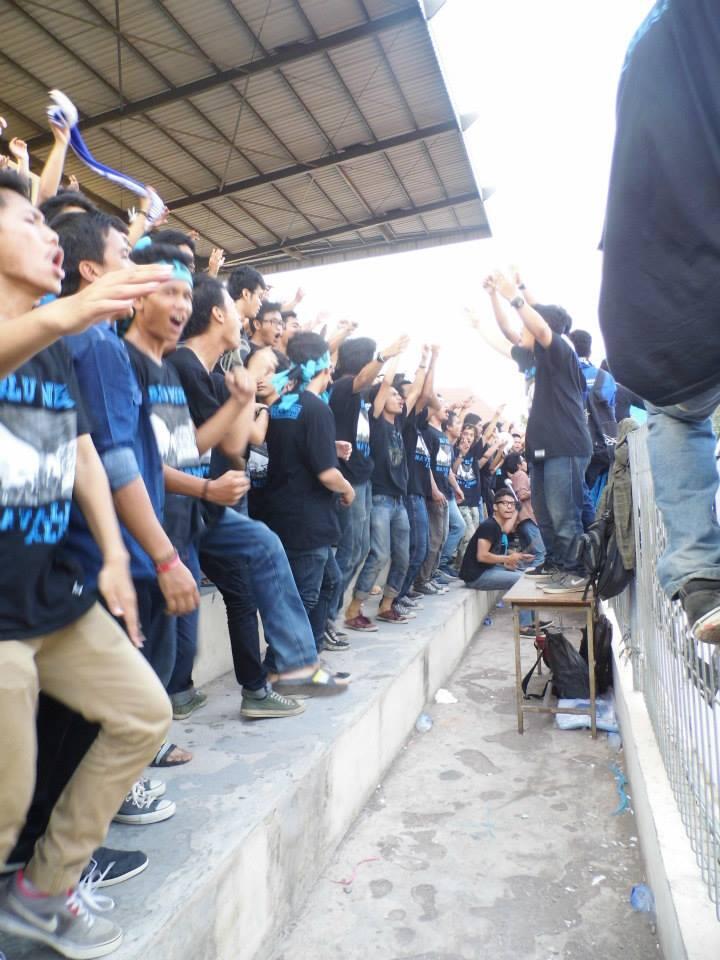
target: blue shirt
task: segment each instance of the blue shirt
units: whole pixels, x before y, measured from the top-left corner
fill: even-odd
[[[64,338],[64,342],[70,351],[84,404],[90,420],[91,437],[105,467],[113,493],[139,476],[143,479],[156,515],[162,521],[164,498],[162,462],[154,436],[147,402],[139,386],[124,343],[109,323],[101,323],[80,334]],[[69,546],[77,555],[90,582],[95,582],[102,564],[101,554],[80,510],[73,504],[70,520]],[[132,579],[154,579],[156,575],[152,560],[121,524],[121,530],[130,558]]]
[[[617,389],[617,385],[615,380],[609,372],[605,371],[606,374],[598,391],[601,399],[607,403],[614,413],[615,407]],[[598,368],[585,359],[579,359],[579,364],[586,382],[585,400],[587,403],[587,396],[593,388],[599,372]]]

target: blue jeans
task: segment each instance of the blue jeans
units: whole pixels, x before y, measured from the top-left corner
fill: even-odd
[[[341,532],[335,556],[340,573],[340,580],[333,600],[330,607],[329,618],[333,621],[338,615],[346,592],[359,567],[366,557],[370,546],[370,517],[372,506],[372,493],[370,480],[354,487],[355,499],[349,508],[340,508],[339,515]]]
[[[192,698],[194,691],[192,676],[193,667],[197,652],[199,617],[199,607],[194,610],[175,619],[176,652],[174,667],[170,681],[167,685],[167,691],[175,706],[188,701]],[[196,547],[194,543],[189,548],[179,551],[182,560],[193,575],[198,584],[200,579],[200,566]]]
[[[487,569],[474,581],[467,584],[469,588],[482,591],[496,591],[507,592],[522,576],[521,572],[503,568],[498,565]],[[519,610],[519,621],[521,626],[530,626],[534,620],[533,611]]]
[[[336,593],[340,578],[340,573],[332,548],[328,546],[307,550],[287,550],[287,555],[296,585],[310,622],[318,653],[323,647],[323,638],[328,618],[329,607]]]
[[[452,492],[448,501],[449,515],[449,529],[442,550],[440,560],[440,567],[446,567],[451,565],[455,559],[459,544],[465,533],[466,526],[455,498]]]
[[[547,561],[566,571],[581,571],[577,558],[578,541],[583,532],[582,517],[584,498],[584,477],[589,457],[551,457],[530,464],[533,505],[545,547]]]
[[[406,509],[402,498],[379,495],[372,498],[372,505],[370,529],[370,550],[356,582],[354,594],[357,599],[366,599],[387,561],[392,560],[383,594],[387,597],[398,597],[408,569],[409,554],[410,526]]]
[[[648,448],[657,504],[662,514],[667,536],[666,548],[657,566],[659,583],[671,598],[690,579],[720,580],[720,533],[716,513],[716,498],[718,487],[718,470],[715,458],[716,440],[709,417],[720,401],[720,387],[716,387],[680,404],[660,408],[648,404]]]
[[[200,552],[219,558],[246,560],[250,584],[266,633],[272,637],[272,648],[268,648],[265,664],[269,671],[283,673],[317,662],[316,645],[308,617],[298,592],[288,560],[279,538],[265,525],[227,507],[218,520],[204,529],[200,538]]]
[[[534,521],[528,518],[522,521],[518,524],[518,531],[524,551],[534,553],[533,566],[539,566],[545,561],[545,547],[539,527]]]
[[[171,679],[176,658],[176,617],[166,614],[166,601],[155,580],[143,580],[133,580],[137,598],[139,620],[145,640],[141,652],[153,668],[166,690]]]
[[[404,597],[411,588],[427,555],[429,542],[429,529],[427,508],[425,498],[419,495],[409,495],[404,499],[410,528],[408,569],[398,597]]]

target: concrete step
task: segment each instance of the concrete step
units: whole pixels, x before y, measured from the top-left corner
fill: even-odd
[[[113,916],[126,932],[124,945],[113,956],[118,960],[175,960],[186,955],[201,960],[248,960],[270,956],[284,926],[297,913],[337,847],[406,740],[422,707],[453,671],[495,598],[454,585],[446,596],[428,598],[418,618],[403,626],[382,625],[376,634],[351,634],[352,651],[325,655],[334,667],[353,671],[350,691],[334,699],[307,701],[306,714],[292,719],[251,722],[239,720],[240,693],[231,674],[205,686],[210,702],[184,723],[175,723],[172,740],[196,753],[190,765],[161,772],[168,785],[168,797],[177,801],[178,811],[170,821],[144,827],[112,826],[107,846],[123,849],[144,849],[151,863],[143,875],[108,891],[118,902]],[[213,619],[203,621],[206,664],[221,664],[225,652],[211,649],[226,640],[221,628],[223,605],[211,602]],[[0,947],[11,960],[48,960],[56,954],[0,936]],[[207,628],[214,621],[217,633]]]

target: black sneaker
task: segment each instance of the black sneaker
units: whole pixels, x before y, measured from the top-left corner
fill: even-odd
[[[99,888],[111,886],[132,878],[144,871],[148,865],[148,858],[142,851],[121,851],[102,847],[96,849],[90,862],[81,875],[81,881],[90,876],[94,886]]]
[[[532,579],[536,582],[541,582],[549,580],[558,574],[559,568],[553,564],[546,562],[538,566],[529,568],[524,571],[524,575]]]
[[[421,600],[424,594],[417,590],[413,588],[407,592],[406,597],[412,601],[417,601]]]
[[[526,638],[535,639],[537,633],[542,631],[553,625],[554,621],[552,620],[541,620],[537,631],[534,624],[520,627],[520,636]]]
[[[430,581],[427,581],[426,583],[419,585],[417,590],[420,594],[420,596],[433,596],[437,595],[441,592],[439,588]]]
[[[345,638],[347,634],[342,634],[336,630],[334,624],[328,621],[323,638],[324,642],[324,647],[326,651],[341,651],[350,649],[350,644]]]
[[[720,644],[720,580],[693,579],[687,582],[679,591],[678,596],[685,612],[694,638],[701,642],[713,644]]]

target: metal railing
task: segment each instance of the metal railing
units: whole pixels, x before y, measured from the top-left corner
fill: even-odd
[[[646,427],[630,435],[636,547],[636,577],[633,585],[612,603],[622,630],[625,650],[632,663],[635,688],[642,691],[671,786],[704,882],[720,919],[720,648],[696,642],[689,633],[687,621],[680,605],[669,600],[656,581],[656,566],[665,544],[664,528],[655,500],[646,443]]]

